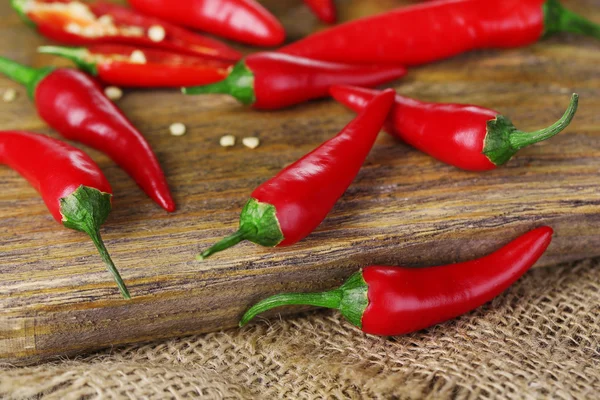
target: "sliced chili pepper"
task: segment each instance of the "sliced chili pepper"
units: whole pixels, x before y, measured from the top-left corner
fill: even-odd
[[[137,183],[155,202],[168,211],[175,211],[175,206],[162,170],[150,146],[141,134],[114,104],[104,94],[98,83],[86,74],[76,70],[63,68],[59,69],[49,68],[36,69],[27,67],[0,56],[0,72],[6,75],[13,80],[26,86],[30,97],[34,100],[39,116],[68,140],[75,140],[94,148],[108,155],[130,175]]]
[[[148,15],[152,15],[179,25],[185,26],[203,31],[229,39],[256,46],[279,46],[285,39],[285,32],[283,27],[273,15],[257,2],[253,0],[178,0],[175,8],[171,0],[127,0],[134,8]]]
[[[214,60],[209,60],[199,57],[174,53],[162,50],[148,49],[124,45],[95,45],[87,48],[74,48],[54,46],[42,46],[37,50],[41,53],[57,55],[72,60],[79,68],[92,75],[97,77],[105,83],[125,87],[179,87],[193,85],[201,85],[217,82],[227,77],[232,64],[226,61]],[[144,62],[140,63],[133,56],[143,57]]]
[[[304,58],[269,52],[263,52],[248,56],[234,67],[228,77],[222,81],[210,85],[184,88],[183,93],[192,95],[213,93],[228,94],[234,97],[242,103],[258,109],[279,109],[309,100],[328,96],[328,90],[330,86],[338,84],[350,84],[362,86],[374,86],[397,79],[406,74],[406,69],[400,66],[382,65],[361,66],[317,61]]]
[[[323,22],[331,24],[335,23],[337,18],[336,13],[336,9],[335,4],[333,0],[304,0],[305,2],[311,9]]]
[[[423,102],[396,94],[395,104],[385,125],[385,130],[392,135],[398,137],[408,144],[441,161],[465,170],[478,171],[490,170],[506,163],[522,148],[550,138],[561,132],[570,124],[576,112],[578,104],[578,94],[573,94],[568,108],[562,117],[550,127],[533,132],[523,132],[518,130],[508,118],[493,110],[473,105]],[[375,90],[344,86],[331,87],[330,93],[335,99],[357,112],[362,111],[379,92]]]
[[[600,25],[593,23],[563,7],[558,0],[504,0],[491,3],[487,0],[439,0],[397,9],[384,13],[348,22],[314,34],[280,49],[284,53],[326,61],[356,63],[393,63],[409,66],[419,65],[443,59],[476,49],[503,48],[513,48],[525,46],[535,43],[543,36],[563,32],[571,32],[600,38]]]
[[[106,265],[113,276],[123,297],[129,299],[130,295],[102,240],[99,230],[111,211],[111,203],[112,191],[109,183],[96,163],[82,151],[58,140],[41,135],[18,131],[0,131],[0,164],[7,165],[24,177],[41,195],[47,207],[55,220],[68,228],[83,232],[89,235]]]
[[[496,297],[508,288],[533,266],[546,250],[552,240],[553,230],[548,227],[542,227],[527,233],[486,257],[462,263],[426,268],[370,266],[353,275],[338,289],[321,293],[296,293],[275,295],[258,303],[248,310],[241,320],[240,326],[245,325],[258,314],[276,307],[291,305],[309,305],[340,310],[346,319],[366,333],[378,335],[399,335],[417,331],[454,318],[473,310]]]
[[[273,247],[290,246],[308,236],[324,219],[355,178],[370,151],[391,107],[394,95],[393,90],[388,90],[375,97],[362,113],[358,116],[337,135],[282,171],[276,176],[258,187],[251,195],[241,214],[239,230],[202,253],[198,258],[204,259],[215,253],[231,247],[245,240],[264,246]]]
[[[87,3],[80,1],[58,0],[11,0],[12,6],[28,24],[37,29],[39,33],[55,41],[70,45],[86,45],[104,43],[116,43],[164,49],[180,53],[227,60],[236,61],[242,57],[240,53],[217,40],[199,35],[156,18],[145,16],[127,8],[104,2]]]

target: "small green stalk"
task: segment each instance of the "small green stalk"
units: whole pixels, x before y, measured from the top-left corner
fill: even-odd
[[[55,69],[53,67],[49,67],[37,69],[25,66],[4,57],[0,57],[0,72],[12,80],[25,86],[30,97],[34,100],[35,91],[38,84],[41,81]]]
[[[66,58],[74,62],[78,68],[88,73],[93,76],[97,76],[98,72],[96,63],[91,61],[92,57],[91,53],[85,48],[54,46],[42,46],[38,48],[38,53],[50,54]]]
[[[104,262],[113,276],[122,295],[126,300],[131,298],[128,290],[110,256],[102,240],[99,230],[100,226],[104,223],[111,210],[111,195],[100,191],[96,189],[81,185],[77,190],[67,197],[60,199],[60,208],[63,218],[62,222],[65,227],[79,231],[88,234],[92,240]]]
[[[27,16],[26,12],[26,8],[27,4],[31,2],[31,0],[11,0],[11,5],[14,10],[15,10],[22,20],[25,23],[32,28],[36,28],[37,27],[35,23]]]
[[[533,132],[523,132],[517,129],[508,118],[499,115],[494,119],[487,122],[487,132],[485,140],[483,152],[494,165],[499,166],[507,162],[521,149],[525,147],[548,139],[563,131],[571,122],[577,110],[579,95],[573,94],[568,108],[562,117],[550,127]]]
[[[274,206],[266,203],[262,203],[254,199],[250,199],[246,204],[240,216],[240,226],[237,232],[225,238],[197,256],[197,260],[201,261],[214,254],[234,246],[242,241],[247,240],[260,245],[268,247],[275,247],[285,239],[276,216],[276,210]]]
[[[567,9],[561,4],[559,0],[547,0],[543,6],[543,8],[545,19],[544,27],[545,27],[544,35],[547,36],[557,33],[564,32],[576,33],[593,37],[600,39],[600,25],[593,22]]]
[[[182,92],[187,95],[208,94],[227,94],[232,96],[245,105],[252,105],[256,100],[254,89],[254,75],[242,60],[234,66],[227,78],[219,82],[210,85],[182,88]]]
[[[307,305],[339,310],[346,319],[357,327],[362,328],[362,317],[368,305],[368,285],[363,278],[362,271],[352,275],[340,288],[325,292],[319,293],[296,293],[278,294],[261,301],[250,308],[244,315],[239,324],[240,327],[244,326],[259,314],[277,307],[293,305]]]

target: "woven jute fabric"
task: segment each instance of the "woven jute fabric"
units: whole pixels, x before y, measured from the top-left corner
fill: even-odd
[[[4,368],[0,370],[0,398],[101,399],[225,398],[230,399],[337,399],[352,398],[401,399],[550,398],[561,399],[600,399],[600,259],[532,271],[496,300],[461,318],[424,331],[400,337],[384,338],[364,335],[332,311],[316,312],[284,319],[259,320],[247,328],[116,349],[76,359],[24,368]]]

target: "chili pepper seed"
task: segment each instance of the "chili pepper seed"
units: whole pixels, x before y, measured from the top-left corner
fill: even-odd
[[[186,133],[187,129],[185,125],[181,123],[173,123],[169,128],[171,135],[176,136],[182,136]]]
[[[154,42],[160,42],[164,40],[166,36],[166,32],[164,28],[162,26],[158,25],[154,25],[149,28],[148,33],[148,37]]]
[[[17,95],[17,93],[15,89],[9,88],[10,89],[6,89],[3,94],[3,101],[7,103],[12,102],[16,99]]]
[[[257,148],[260,144],[260,140],[256,137],[245,137],[247,138],[243,138],[242,142],[244,146],[249,147],[247,148],[253,149]]]
[[[118,87],[114,86],[109,86],[104,89],[105,96],[106,95],[110,100],[114,100],[112,101],[118,100],[122,98],[123,94],[122,90]]]
[[[220,146],[225,147],[232,147],[235,145],[236,141],[236,140],[235,136],[231,135],[225,135],[220,138]]]
[[[147,62],[145,54],[140,50],[135,50],[131,53],[130,58],[131,63],[144,64]]]

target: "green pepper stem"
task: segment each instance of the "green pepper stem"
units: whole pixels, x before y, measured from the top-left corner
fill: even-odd
[[[314,306],[333,309],[339,309],[341,305],[343,293],[339,288],[335,290],[319,293],[288,293],[275,295],[261,301],[250,308],[244,315],[240,321],[239,326],[242,327],[248,323],[259,314],[277,307],[292,305],[303,305]]]
[[[28,67],[6,58],[0,56],[0,73],[4,74],[10,79],[25,86],[30,97],[33,98],[37,84],[53,70],[53,68],[45,68],[39,69]]]
[[[552,125],[544,129],[532,132],[524,132],[516,130],[510,133],[509,140],[512,147],[516,150],[521,149],[525,147],[548,139],[563,131],[571,122],[577,110],[579,97],[578,94],[574,93],[571,98],[569,106],[561,118]]]
[[[220,252],[236,245],[242,241],[246,240],[247,236],[247,231],[240,229],[235,233],[225,238],[218,242],[214,245],[200,254],[196,257],[199,262],[218,252]]]
[[[182,92],[187,95],[208,94],[227,94],[232,96],[245,105],[252,105],[256,100],[254,88],[254,74],[248,68],[242,60],[232,68],[227,78],[221,81],[212,84],[201,86],[182,88]]]
[[[80,47],[45,46],[38,47],[38,52],[44,54],[50,54],[66,58],[75,63],[77,67],[95,76],[97,75],[97,70],[96,63],[88,61],[91,53],[86,48]]]
[[[111,273],[124,299],[131,299],[130,294],[119,272],[111,258],[104,244],[100,234],[98,231],[91,230],[86,232],[89,235],[97,249],[102,259]]]
[[[550,35],[555,33],[564,32],[576,33],[593,37],[600,39],[600,25],[591,21],[580,15],[567,9],[561,4],[559,0],[547,0],[544,5],[545,23],[545,34]]]

